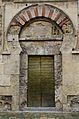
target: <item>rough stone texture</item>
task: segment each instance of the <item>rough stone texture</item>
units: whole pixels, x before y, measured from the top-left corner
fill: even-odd
[[[59,55],[55,55],[54,57],[55,61],[55,97],[56,105],[57,109],[62,110],[63,107],[61,106],[63,106],[62,101],[62,57],[60,53]]]
[[[51,24],[51,23],[48,22],[50,21],[44,22],[46,21],[40,21],[43,19],[40,19],[40,20],[30,24],[30,25],[27,26],[22,29],[20,36],[22,38],[31,38],[29,37],[34,38],[32,37],[41,38],[39,37],[47,38],[45,37],[49,38],[53,36],[54,35],[61,35],[62,33],[61,29],[58,28],[55,23]]]
[[[11,77],[11,89],[10,87],[11,93],[13,97],[12,100],[13,98],[12,103],[12,110],[19,110],[19,75],[17,74],[12,74]]]
[[[0,75],[0,86],[10,86],[10,75],[7,75],[3,74],[5,75]]]
[[[27,70],[28,72],[27,68],[28,70],[28,57],[26,53],[21,53],[20,58],[20,108],[21,110],[26,107],[27,107],[27,81],[28,75]]]
[[[52,42],[48,41],[46,42],[47,41],[43,42],[45,41],[40,42],[42,41],[36,42],[38,41],[34,42],[30,42],[24,43],[26,42],[21,42],[21,47],[23,48],[23,52],[24,51],[29,55],[49,55],[58,54],[61,52],[59,50],[61,46],[61,42],[60,41],[56,42],[50,41]]]
[[[58,113],[55,112],[54,114],[50,112],[50,113],[45,112],[47,113],[40,112],[42,113],[37,112],[39,113],[31,112],[4,112],[2,113],[1,111],[0,116],[0,118],[3,119],[79,119],[79,114],[77,113],[72,113],[74,112],[70,113],[65,113],[65,112],[63,113],[59,112],[61,113],[56,112]]]
[[[12,96],[0,96],[0,111],[5,111],[12,110]]]
[[[67,98],[69,110],[74,110],[72,111],[76,110],[74,111],[79,111],[79,95],[68,95]]]

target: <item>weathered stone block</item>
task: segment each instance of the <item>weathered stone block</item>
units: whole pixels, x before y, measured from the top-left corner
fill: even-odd
[[[7,75],[3,74],[5,75],[0,75],[0,86],[10,86],[11,85],[10,82],[10,75]]]
[[[0,63],[0,74],[4,74],[4,63]]]
[[[15,61],[13,62],[12,62],[4,64],[4,74],[8,74],[6,75],[11,74],[19,74],[19,68],[18,70],[19,66],[19,62]]]
[[[13,101],[12,110],[19,110],[19,74],[12,74],[11,77],[11,92],[13,96]]]
[[[9,56],[6,55],[4,56],[3,57],[4,64],[3,65],[4,74],[8,75],[11,74],[19,74],[19,67],[20,61],[19,60],[19,56],[15,55],[11,55]]]
[[[25,38],[30,37],[37,37],[35,38],[40,37],[51,37],[52,33],[52,28],[50,27],[54,27],[50,24],[52,23],[42,21],[38,21],[36,22],[35,22],[31,24],[27,27],[25,27],[23,28],[21,33],[21,37]]]
[[[8,95],[9,96],[5,95],[0,95],[0,111],[3,110],[3,111],[7,111],[12,110],[12,96]]]

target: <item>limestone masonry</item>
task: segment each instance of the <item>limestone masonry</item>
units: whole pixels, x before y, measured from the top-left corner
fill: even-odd
[[[78,119],[79,117],[76,113],[79,112],[79,0],[0,0],[0,119],[7,119]]]

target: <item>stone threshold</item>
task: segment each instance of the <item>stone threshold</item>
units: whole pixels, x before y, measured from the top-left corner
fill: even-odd
[[[54,112],[58,111],[56,107],[26,107],[22,109],[22,111],[31,112]]]
[[[38,113],[36,112],[41,113],[49,113],[56,114],[54,113],[59,114],[73,114],[71,113],[75,114],[79,114],[79,107],[76,111],[75,108],[69,108],[72,110],[68,110],[58,109],[55,107],[26,107],[20,110],[0,110],[0,113],[7,113],[5,112],[10,113]]]
[[[25,113],[34,113],[35,114],[36,113],[41,114],[39,113],[52,114],[75,114],[73,115],[78,114],[79,114],[79,112],[67,111],[40,111],[42,112],[38,111],[0,111],[0,114],[4,113],[2,114],[7,113],[8,114],[15,113],[13,114],[18,113],[16,114]]]

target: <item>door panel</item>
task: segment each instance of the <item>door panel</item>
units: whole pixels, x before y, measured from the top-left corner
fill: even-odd
[[[39,57],[35,57],[31,56],[33,57],[29,56],[29,67],[27,68],[29,68],[28,72],[29,70],[28,76],[28,80],[29,78],[28,83],[28,106],[31,107],[39,107],[40,105],[40,84],[39,86],[40,82],[40,62]]]
[[[54,81],[54,57],[52,56],[29,56],[29,65],[28,69],[29,67],[28,74],[28,106],[34,107],[38,106],[36,107],[52,107],[56,105],[54,105],[55,103],[55,96]]]
[[[43,57],[42,55],[41,60],[41,72],[40,70],[41,74],[41,81],[42,95],[42,107],[53,107],[54,105],[53,106],[54,98],[54,60],[53,56],[49,56]]]

